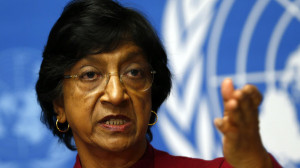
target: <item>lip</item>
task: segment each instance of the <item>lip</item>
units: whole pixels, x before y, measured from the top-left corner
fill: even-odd
[[[98,123],[100,126],[106,130],[114,132],[124,132],[128,130],[132,124],[131,120],[126,116],[122,115],[108,115],[101,119]],[[125,121],[125,123],[117,125],[110,124],[106,124],[108,123],[106,122],[110,120],[121,120]]]

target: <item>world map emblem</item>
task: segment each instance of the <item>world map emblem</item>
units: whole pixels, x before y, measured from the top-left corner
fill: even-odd
[[[174,154],[211,159],[222,155],[221,135],[216,130],[213,125],[213,119],[222,116],[222,102],[220,92],[220,84],[224,78],[229,77],[233,79],[237,88],[249,83],[256,85],[264,95],[264,100],[260,109],[260,129],[263,141],[268,151],[273,154],[284,167],[300,167],[300,111],[299,107],[300,71],[300,35],[298,31],[300,27],[300,1],[276,0],[239,1],[229,0],[189,0],[185,1],[175,0],[169,0],[166,5],[163,23],[163,38],[170,60],[170,66],[174,74],[174,87],[170,97],[163,107],[159,119],[163,123],[159,128],[170,151]]]

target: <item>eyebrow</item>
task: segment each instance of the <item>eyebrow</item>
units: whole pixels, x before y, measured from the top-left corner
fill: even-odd
[[[121,57],[119,63],[122,63],[120,64],[130,61],[139,60],[143,59],[142,60],[147,62],[146,56],[142,50],[143,49],[137,48],[133,48],[135,49],[130,50],[123,55]],[[109,52],[105,53],[101,53],[87,56],[84,58],[85,60],[93,62],[101,66],[102,66],[107,63],[104,62],[106,61],[102,61],[101,56],[100,57],[100,61],[98,57],[99,55],[100,54],[109,54]]]
[[[130,51],[127,53],[126,54],[126,55],[122,57],[120,62],[125,62],[130,60],[134,60],[141,57],[138,56],[141,56],[146,62],[146,58],[144,54],[141,50],[142,49],[137,49],[139,50]]]

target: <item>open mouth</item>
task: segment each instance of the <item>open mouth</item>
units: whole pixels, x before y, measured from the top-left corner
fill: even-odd
[[[105,124],[110,125],[123,125],[127,123],[128,122],[124,119],[112,119],[105,121]]]
[[[131,123],[129,118],[125,116],[121,115],[113,116],[115,115],[110,115],[105,117],[99,122],[101,126],[107,129],[114,131],[124,131],[130,127]]]

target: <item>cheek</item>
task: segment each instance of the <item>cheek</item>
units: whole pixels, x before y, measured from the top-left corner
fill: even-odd
[[[66,89],[63,89],[67,92],[64,92],[64,100],[66,116],[70,126],[74,131],[83,128],[87,130],[91,130],[92,123],[93,107],[95,107],[95,103],[97,100],[91,94],[87,94],[82,92],[74,87],[67,87],[66,85]],[[75,89],[70,89],[73,88]]]
[[[135,99],[132,100],[133,102],[134,109],[136,114],[137,122],[138,126],[139,124],[139,129],[146,130],[147,130],[148,124],[150,117],[152,104],[151,99],[151,93],[149,92],[144,94],[135,96]]]

